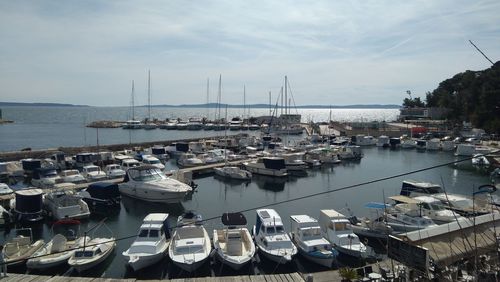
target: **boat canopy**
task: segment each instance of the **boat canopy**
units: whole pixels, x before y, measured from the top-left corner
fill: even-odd
[[[397,202],[400,202],[410,204],[417,204],[422,202],[409,197],[398,195],[397,196],[393,196],[389,197],[388,198],[393,200]]]
[[[390,208],[391,206],[391,205],[383,203],[374,202],[370,202],[364,205],[365,208],[377,209],[381,209]]]
[[[98,183],[94,183],[90,184],[86,190],[93,198],[106,199],[115,198],[119,196],[120,196],[120,194],[118,184],[114,183],[104,182],[96,182]]]
[[[286,169],[286,167],[285,162],[283,158],[263,158],[263,162],[265,167],[269,169],[278,169],[276,170],[282,169]]]
[[[236,212],[238,213],[224,213],[221,217],[222,223],[227,226],[246,225],[247,223],[247,221],[245,217],[242,213]]]

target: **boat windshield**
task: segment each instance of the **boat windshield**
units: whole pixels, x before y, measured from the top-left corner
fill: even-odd
[[[110,165],[109,167],[108,165],[108,170],[115,170],[120,169],[120,166],[116,165]]]
[[[165,176],[161,174],[161,171],[155,168],[156,169],[151,168],[153,169],[136,170],[132,170],[128,173],[132,179],[136,181],[147,181],[160,180],[165,178]]]
[[[88,172],[95,172],[99,171],[99,168],[97,167],[87,167],[86,170]]]
[[[162,163],[158,160],[149,160],[149,163],[152,164],[159,164]]]
[[[75,253],[75,257],[80,257],[78,258],[87,257],[91,257],[93,256],[93,252],[91,251],[76,251]]]
[[[321,235],[320,227],[318,226],[319,227],[314,227],[306,228],[302,229],[302,233],[304,237],[316,237]]]

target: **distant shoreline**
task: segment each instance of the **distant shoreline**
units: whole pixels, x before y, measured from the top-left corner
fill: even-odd
[[[293,107],[299,109],[370,109],[398,109],[402,107],[400,105],[390,104],[357,104],[355,105],[304,105]],[[0,107],[5,106],[16,106],[23,107],[21,106],[42,107],[101,107],[99,106],[80,105],[57,103],[32,103],[10,102],[0,102]],[[218,105],[215,103],[210,103],[208,104],[192,104],[170,105],[154,105],[150,106],[156,108],[160,107],[169,108],[218,108]],[[268,109],[270,105],[266,104],[251,104],[245,106],[247,108],[253,108]],[[235,105],[227,104],[228,108],[245,108],[244,105]],[[226,104],[221,104],[220,107],[225,109]],[[111,107],[129,107],[127,106],[108,106]],[[136,106],[137,107],[147,107],[146,105]]]

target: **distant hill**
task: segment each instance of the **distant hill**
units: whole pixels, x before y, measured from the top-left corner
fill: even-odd
[[[358,105],[304,105],[293,107],[291,108],[306,109],[329,109],[330,107],[333,109],[337,108],[346,109],[350,108],[355,109],[361,109],[359,108],[368,109],[379,109],[377,108],[385,109],[392,108],[397,109],[401,107],[400,105],[386,104],[388,105],[370,104],[364,105],[363,103]],[[152,107],[165,107],[188,108],[216,108],[219,106],[215,103],[208,103],[203,104],[192,104],[170,105],[152,105]],[[245,106],[248,108],[265,108],[265,109],[269,108],[269,104],[251,104]],[[227,104],[228,108],[241,108],[244,106],[242,105]],[[225,109],[226,104],[221,104],[220,107]],[[140,107],[147,107],[145,105]]]
[[[34,106],[53,107],[90,107],[87,105],[75,105],[71,104],[55,103],[30,103],[12,102],[0,102],[0,106]]]

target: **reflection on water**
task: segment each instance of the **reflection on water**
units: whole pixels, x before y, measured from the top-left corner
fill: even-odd
[[[128,216],[133,216],[139,218],[143,218],[150,213],[168,213],[169,217],[176,217],[183,214],[185,210],[182,203],[169,204],[163,203],[156,203],[139,200],[123,195],[122,198],[122,202],[124,210]]]
[[[285,187],[285,183],[288,181],[289,177],[274,177],[263,175],[253,175],[252,179],[260,189],[276,192],[284,191]]]

